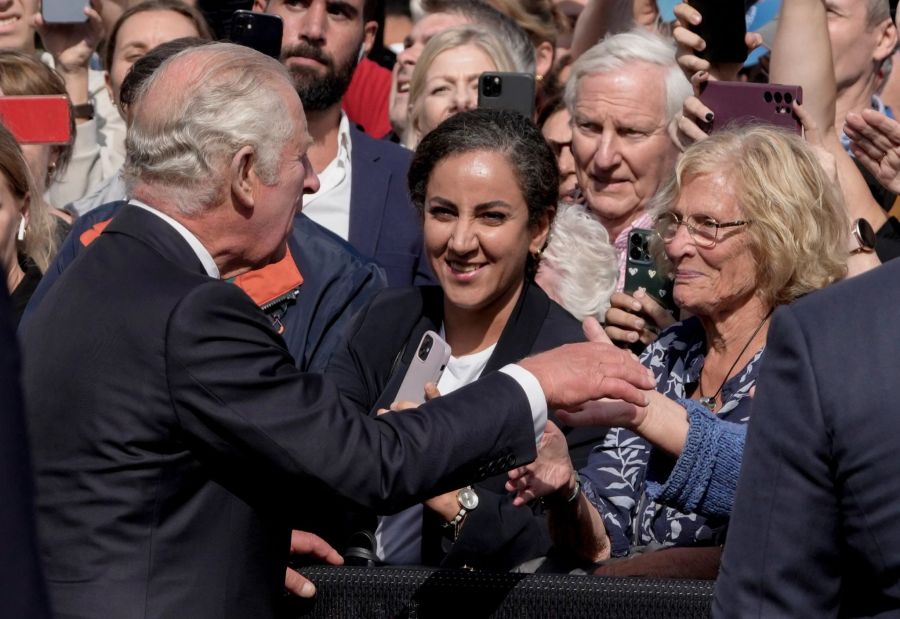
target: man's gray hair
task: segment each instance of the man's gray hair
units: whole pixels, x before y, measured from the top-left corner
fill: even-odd
[[[684,100],[693,94],[691,85],[676,62],[674,43],[659,34],[638,28],[622,33],[610,35],[584,53],[573,63],[564,94],[565,101],[570,113],[574,115],[578,84],[584,76],[624,71],[630,63],[642,62],[659,66],[665,70],[665,88],[667,120],[671,120],[682,108]]]
[[[885,20],[890,20],[891,18],[889,0],[867,0],[867,27],[872,28],[883,22]]]
[[[481,0],[422,0],[421,6],[427,14],[436,13],[447,13],[465,16],[472,24],[478,24],[492,31],[494,35],[500,39],[513,54],[516,67],[516,71],[535,74],[535,48],[526,31],[519,26],[514,20]]]
[[[223,168],[242,147],[250,146],[254,149],[256,170],[264,184],[273,184],[277,180],[282,149],[296,129],[289,120],[289,111],[284,102],[284,92],[272,87],[280,80],[292,91],[289,74],[278,61],[245,47],[227,43],[217,43],[183,51],[168,59],[142,86],[135,95],[135,117],[126,139],[126,158],[124,173],[129,193],[137,183],[164,188],[176,207],[185,215],[194,214],[220,200],[224,189],[221,179]],[[177,62],[190,77],[190,88],[177,89],[188,80],[169,81],[165,78]],[[149,94],[153,99],[144,106]]]
[[[582,205],[568,205],[560,204],[551,228],[547,246],[542,253],[541,267],[548,266],[558,274],[555,293],[561,305],[580,321],[592,315],[603,322],[610,303],[611,296],[615,291],[619,274],[615,249],[610,243],[607,231],[603,224]]]

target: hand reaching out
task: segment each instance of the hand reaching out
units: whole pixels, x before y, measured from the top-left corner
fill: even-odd
[[[342,565],[344,561],[340,554],[319,536],[305,531],[293,530],[291,537],[291,546],[290,551],[291,555],[311,555],[331,565]],[[309,580],[292,568],[288,567],[285,574],[285,588],[294,595],[305,598],[312,598],[315,594],[315,586]]]
[[[521,506],[535,499],[558,492],[571,494],[574,483],[574,469],[569,455],[567,442],[561,430],[552,422],[548,422],[539,446],[537,459],[529,465],[508,471],[509,479],[505,486],[507,491],[517,493],[512,503],[516,506]]]
[[[894,193],[900,193],[900,123],[874,110],[863,110],[862,113],[847,113],[844,131],[851,140],[851,150],[856,157],[873,175],[882,186]]]

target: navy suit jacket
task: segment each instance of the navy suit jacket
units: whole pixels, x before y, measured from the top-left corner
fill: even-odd
[[[873,271],[812,294],[775,312],[756,392],[740,478],[715,597],[715,614],[720,617],[775,617],[898,616],[900,609],[900,407],[897,394],[900,381],[900,321],[900,261],[892,261]]]
[[[60,617],[131,619],[160,617],[237,618],[273,616],[281,594],[291,526],[308,529],[336,494],[365,507],[388,511],[400,509],[437,490],[442,492],[530,460],[535,454],[533,422],[525,393],[511,377],[499,373],[419,409],[372,419],[344,406],[334,385],[319,375],[301,373],[268,319],[239,287],[208,277],[187,242],[162,219],[137,207],[126,207],[62,275],[25,326],[23,345],[28,351],[24,374],[36,479],[39,533],[51,602]],[[494,415],[481,416],[477,402],[496,400]]]
[[[351,191],[349,243],[364,256],[375,260],[386,272],[389,287],[400,287],[435,283],[424,254],[422,218],[410,201],[407,184],[407,174],[412,152],[392,143],[371,138],[351,123],[350,128],[351,144]]]
[[[0,536],[0,617],[24,617],[41,619],[49,616],[38,558],[34,519],[32,476],[19,378],[20,369],[17,345],[13,328],[13,317],[9,297],[4,286],[0,291]]]

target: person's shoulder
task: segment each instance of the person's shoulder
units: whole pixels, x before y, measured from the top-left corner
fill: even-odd
[[[298,266],[305,277],[309,274],[314,277],[333,274],[337,272],[359,271],[363,272],[376,273],[383,279],[383,272],[375,261],[363,256],[349,243],[300,212],[295,218],[292,236],[294,243],[292,247]]]
[[[353,150],[365,156],[376,158],[388,165],[401,167],[404,171],[408,168],[412,155],[411,151],[399,145],[389,141],[376,139],[366,134],[351,123],[350,128],[350,134]]]
[[[557,340],[558,344],[582,342],[586,341],[581,322],[564,308],[556,302],[548,298],[549,302],[549,308],[546,317],[542,326],[542,331]]]

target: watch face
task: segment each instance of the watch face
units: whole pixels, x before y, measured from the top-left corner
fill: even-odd
[[[871,249],[875,247],[877,239],[876,234],[871,225],[866,219],[857,219],[855,229],[857,238],[863,248]]]
[[[458,494],[458,501],[461,506],[462,507],[470,511],[474,509],[478,506],[479,500],[478,496],[471,487],[467,487],[460,490]]]

